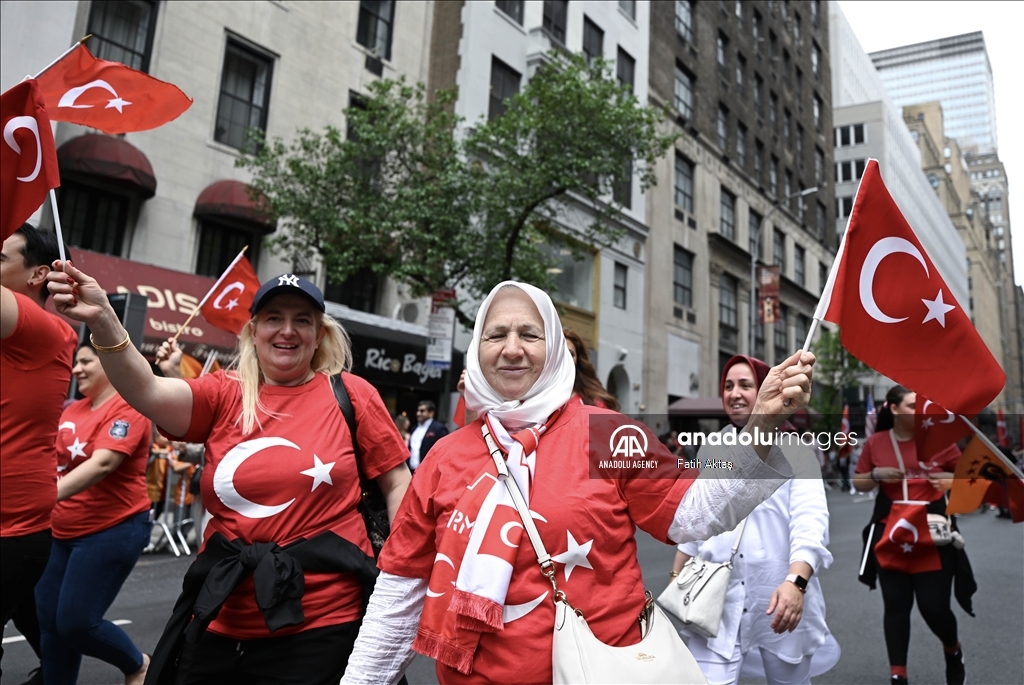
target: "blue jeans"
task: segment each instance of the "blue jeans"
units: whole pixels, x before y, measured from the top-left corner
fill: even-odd
[[[151,526],[148,512],[141,512],[108,529],[78,538],[63,540],[54,539],[49,560],[35,590],[37,609],[40,622],[43,674],[46,685],[72,685],[76,683],[83,653],[108,662],[127,675],[138,671],[143,663],[142,655],[125,632],[102,617],[113,602],[149,540]]]

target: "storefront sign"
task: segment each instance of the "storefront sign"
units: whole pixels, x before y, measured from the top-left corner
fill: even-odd
[[[372,339],[352,335],[355,358],[353,372],[371,382],[389,385],[415,387],[437,391],[442,391],[444,370],[427,364],[424,348]]]

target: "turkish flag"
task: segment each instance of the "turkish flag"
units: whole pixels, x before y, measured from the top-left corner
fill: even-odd
[[[869,160],[859,187],[834,274],[829,275],[832,289],[823,296],[817,316],[841,326],[841,343],[855,357],[882,374],[954,412],[975,415],[995,397],[1005,385],[1005,375],[972,324],[970,318],[954,297],[885,187],[876,160]]]
[[[846,458],[852,453],[853,447],[850,443],[849,438],[851,427],[850,421],[849,406],[844,404],[841,423],[840,433],[846,436],[844,443],[839,449],[838,454],[839,458]]]
[[[233,261],[207,294],[200,306],[203,317],[211,324],[237,335],[251,318],[249,310],[260,285],[254,270],[242,251]]]
[[[0,117],[4,139],[0,146],[0,221],[0,241],[7,240],[42,204],[49,190],[60,186],[60,180],[54,140],[48,116],[36,81],[29,78],[0,95]]]
[[[1001,408],[996,411],[997,417],[997,444],[1002,447],[1010,447],[1010,441],[1007,424],[1003,410]]]
[[[916,401],[915,426],[915,441],[919,461],[923,462],[972,432],[971,427],[961,418],[922,396],[918,395]]]
[[[176,118],[189,108],[193,101],[176,86],[157,79],[120,63],[95,58],[84,45],[79,45],[66,56],[39,76],[40,87],[52,120],[66,121],[94,128],[109,134],[116,134],[153,129]]]
[[[1024,481],[1009,468],[1002,455],[998,455],[988,448],[983,441],[975,437],[967,447],[957,463],[953,487],[950,491],[946,514],[965,514],[973,512],[981,505],[990,489],[1001,488],[1005,491],[1013,521],[1018,522],[1024,521]]]
[[[926,508],[923,503],[905,502],[893,502],[881,539],[875,546],[875,556],[880,567],[887,570],[908,573],[917,573],[941,570],[941,559],[929,533]]]
[[[488,523],[477,553],[483,555],[488,555],[500,558],[509,564],[514,565],[519,546],[524,529],[521,516],[515,507],[502,504],[497,504]]]

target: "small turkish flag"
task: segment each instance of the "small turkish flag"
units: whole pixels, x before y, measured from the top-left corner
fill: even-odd
[[[844,404],[841,422],[840,433],[846,437],[843,445],[839,447],[838,456],[841,458],[849,457],[852,452],[853,447],[849,440],[851,430],[849,406]]]
[[[0,145],[0,194],[2,200],[0,211],[0,241],[5,240],[19,228],[41,205],[50,189],[58,187],[60,182],[55,146],[49,119],[36,81],[29,78],[0,95],[0,124],[2,128],[3,141]]]
[[[192,100],[177,87],[119,63],[95,58],[84,45],[80,45],[39,76],[39,85],[52,120],[70,122],[94,128],[109,134],[116,134],[153,129],[175,119],[190,107]]]
[[[975,415],[1000,393],[1006,376],[924,250],[883,183],[876,159],[868,162],[859,187],[834,274],[830,275],[832,289],[823,296],[816,316],[840,325],[842,345],[855,357],[882,374],[954,412]]]
[[[970,434],[972,430],[965,420],[946,410],[925,397],[918,395],[916,401],[915,426],[915,438],[918,460],[922,462],[937,454],[965,436]]]
[[[1008,428],[1003,410],[1001,408],[996,411],[997,417],[997,444],[1002,447],[1010,447],[1010,440]]]
[[[917,573],[941,570],[941,561],[937,549],[932,540],[927,523],[927,512],[924,503],[906,502],[893,502],[881,539],[875,546],[875,554],[878,565],[883,569],[908,573]]]
[[[255,295],[260,287],[260,283],[251,264],[242,251],[235,259],[207,294],[200,306],[203,317],[211,324],[237,335],[251,318],[249,310]]]

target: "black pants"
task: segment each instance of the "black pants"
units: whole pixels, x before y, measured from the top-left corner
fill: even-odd
[[[955,551],[950,545],[939,549],[943,568],[937,571],[911,574],[878,569],[878,577],[884,604],[884,631],[890,665],[906,666],[910,635],[911,613],[916,595],[919,610],[927,625],[945,646],[954,646],[958,643],[956,618],[951,608],[951,597],[953,558]]]
[[[343,675],[360,626],[360,621],[304,631],[293,635],[241,641],[206,632],[200,639],[192,656],[187,685],[337,685]]]
[[[34,634],[25,634],[26,638],[38,654],[38,623],[30,621],[24,614],[29,603],[34,612],[33,598],[35,585],[45,569],[50,554],[51,540],[51,532],[48,530],[23,536],[0,537],[0,575],[3,579],[0,583],[0,630],[11,619],[17,617],[19,629],[24,628],[30,631],[35,630]],[[0,646],[0,662],[2,662],[3,650]]]

